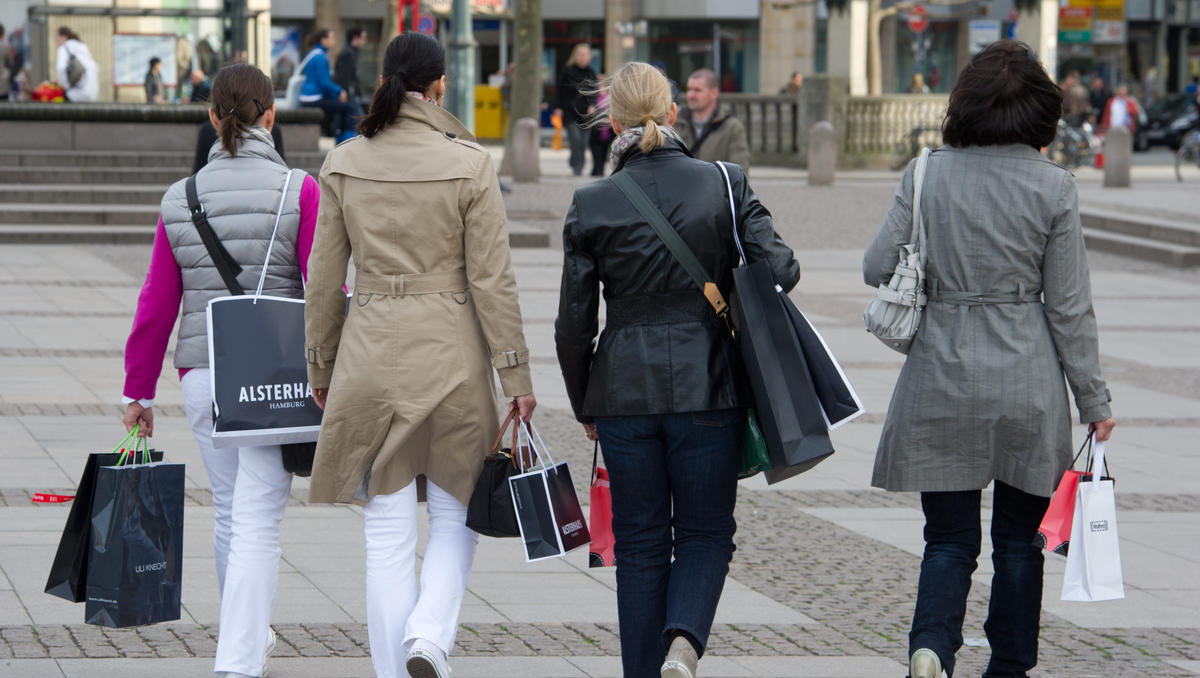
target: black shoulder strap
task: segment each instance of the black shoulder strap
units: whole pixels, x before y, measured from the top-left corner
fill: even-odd
[[[236,276],[242,272],[242,267],[228,252],[219,239],[209,223],[203,206],[199,200],[196,185],[196,178],[194,174],[186,179],[185,188],[189,211],[194,225],[200,236],[224,283],[232,295],[239,296],[245,294],[244,290],[237,281]]]
[[[705,140],[714,132],[722,126],[728,117],[711,120],[705,128],[704,133],[695,141],[691,150],[694,153],[696,153]]]
[[[709,301],[718,316],[725,318],[728,312],[727,304],[713,280],[707,273],[699,260],[664,216],[627,172],[619,171],[609,177],[652,228]]]

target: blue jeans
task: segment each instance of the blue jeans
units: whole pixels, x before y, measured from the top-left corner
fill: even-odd
[[[580,126],[581,121],[564,119],[563,124],[566,134],[570,153],[569,158],[569,165],[574,175],[580,175],[583,170],[585,163],[589,132]]]
[[[741,442],[746,421],[743,409],[597,419],[596,425],[611,483],[621,652],[625,678],[657,678],[666,654],[668,638],[682,631],[704,650],[733,552],[734,518]]]
[[[992,654],[983,678],[1023,678],[1036,663],[1043,580],[1043,558],[1040,547],[1033,545],[1037,530],[1050,499],[1029,494],[996,480],[994,492],[991,531],[994,573],[985,628]],[[952,492],[923,492],[920,497],[926,521],[924,532],[926,545],[920,572],[917,600],[909,642],[909,654],[920,648],[932,649],[939,657],[948,676],[953,676],[955,654],[961,646],[966,602],[981,546],[980,490]]]
[[[309,102],[301,102],[303,107],[319,108],[323,111],[332,133],[338,143],[352,137],[362,114],[361,106],[355,101],[342,102],[334,98],[324,98],[317,101]]]

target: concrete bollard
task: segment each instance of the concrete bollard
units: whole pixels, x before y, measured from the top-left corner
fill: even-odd
[[[1104,170],[1103,187],[1131,187],[1131,168],[1133,148],[1132,136],[1128,129],[1121,127],[1114,127],[1106,133],[1103,144],[1104,160]]]
[[[523,118],[516,121],[513,127],[512,151],[513,155],[512,171],[514,182],[537,182],[540,178],[539,150],[540,136],[538,121],[532,118]]]
[[[808,186],[825,186],[834,184],[837,159],[836,148],[836,134],[833,124],[828,121],[819,121],[812,126],[809,137],[808,164]]]

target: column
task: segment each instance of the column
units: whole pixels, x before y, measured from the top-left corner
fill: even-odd
[[[778,9],[773,3],[763,3],[760,21],[760,47],[759,90],[761,94],[770,95],[776,94],[788,81],[793,72],[799,72],[807,76],[813,72],[815,41],[815,4],[804,4],[790,7],[782,4]]]
[[[621,39],[631,40],[635,39],[631,32],[626,34],[618,29],[618,24],[627,24],[633,21],[633,0],[605,0],[605,36],[604,67],[605,73],[612,74],[625,63],[627,50]]]

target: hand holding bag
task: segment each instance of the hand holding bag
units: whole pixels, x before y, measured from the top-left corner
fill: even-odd
[[[594,451],[589,510],[589,530],[591,538],[591,544],[589,556],[589,567],[608,567],[615,566],[615,536],[612,529],[612,500],[609,476],[606,469],[598,466],[598,441],[594,446]]]
[[[1124,598],[1123,582],[1115,508],[1114,482],[1111,477],[1103,477],[1107,441],[1096,441],[1095,446],[1095,457],[1086,474],[1079,479],[1074,517],[1061,597],[1065,601],[1092,602]]]
[[[909,352],[918,329],[927,299],[925,292],[925,267],[926,251],[924,221],[920,207],[925,173],[930,153],[930,148],[924,148],[918,158],[914,171],[914,194],[912,206],[912,218],[911,241],[901,249],[898,264],[892,277],[887,285],[880,284],[875,299],[871,301],[864,312],[864,320],[868,331],[889,347],[905,355]]]

